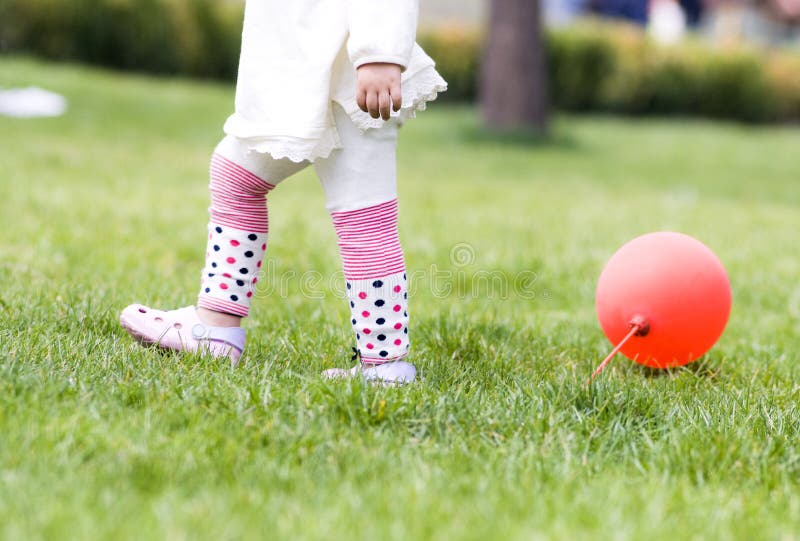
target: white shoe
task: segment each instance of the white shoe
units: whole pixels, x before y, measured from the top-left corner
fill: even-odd
[[[376,365],[370,365],[364,366],[360,363],[348,370],[336,368],[325,370],[322,376],[328,379],[346,379],[363,376],[366,381],[378,384],[401,385],[413,382],[416,378],[416,369],[414,365],[405,361],[394,361]]]

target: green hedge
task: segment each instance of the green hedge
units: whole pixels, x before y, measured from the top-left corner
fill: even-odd
[[[550,95],[557,108],[570,111],[604,111],[630,114],[695,115],[755,122],[776,121],[800,121],[800,54],[786,50],[770,51],[740,47],[716,49],[706,44],[690,40],[678,46],[664,47],[653,44],[639,28],[617,24],[588,22],[582,25],[546,33],[546,43],[548,52]],[[461,29],[442,29],[420,36],[419,42],[432,53],[439,69],[451,85],[445,97],[474,99],[478,86],[480,49],[484,38],[480,32]]]
[[[674,47],[658,47],[635,27],[594,22],[546,34],[550,74],[550,93],[557,108],[570,111],[607,111],[634,114],[668,114],[697,115],[753,121],[800,120],[800,55],[787,52],[769,52],[741,48],[717,50],[693,41]],[[87,62],[118,68],[234,80],[237,69],[243,2],[239,0],[0,0],[0,50],[27,51],[49,58]],[[482,33],[472,28],[452,27],[419,32],[418,41],[436,61],[450,88],[441,99],[467,101],[476,99],[483,41]]]
[[[169,74],[184,74],[192,76],[231,79],[236,76],[241,29],[242,4],[238,2],[223,2],[212,0],[0,0],[0,49],[25,51],[53,59],[78,61],[118,68]]]

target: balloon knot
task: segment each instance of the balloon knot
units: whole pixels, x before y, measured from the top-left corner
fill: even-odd
[[[638,336],[645,336],[649,333],[650,329],[650,325],[647,321],[645,317],[640,315],[636,315],[632,317],[629,323],[629,328],[637,327],[638,329],[635,335]]]

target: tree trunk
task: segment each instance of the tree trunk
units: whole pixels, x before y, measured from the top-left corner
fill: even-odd
[[[490,0],[490,25],[483,63],[481,89],[481,99],[485,125],[490,131],[507,132],[527,131],[542,134],[546,133],[548,124],[548,108],[546,58],[544,50],[539,0]]]

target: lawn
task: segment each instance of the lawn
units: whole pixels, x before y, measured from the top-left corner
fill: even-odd
[[[412,347],[422,380],[404,388],[375,388],[359,382],[326,382],[317,375],[328,366],[349,366],[350,337],[335,240],[317,180],[307,171],[272,192],[269,264],[248,326],[249,347],[237,369],[199,356],[177,356],[137,348],[117,324],[118,312],[132,301],[174,308],[193,303],[205,246],[208,158],[232,105],[233,87],[175,79],[156,79],[6,57],[0,59],[0,87],[36,84],[68,96],[69,114],[53,119],[0,119],[0,538],[11,539],[792,539],[800,538],[800,357],[800,254],[800,128],[754,127],[684,119],[654,120],[560,116],[548,143],[498,142],[482,136],[474,109],[435,103],[401,131],[401,232],[411,276]],[[653,230],[678,230],[699,238],[715,251],[728,269],[735,297],[729,326],[715,349],[689,368],[655,373],[619,357],[588,390],[582,383],[609,347],[594,317],[593,292],[602,265],[624,241]]]

